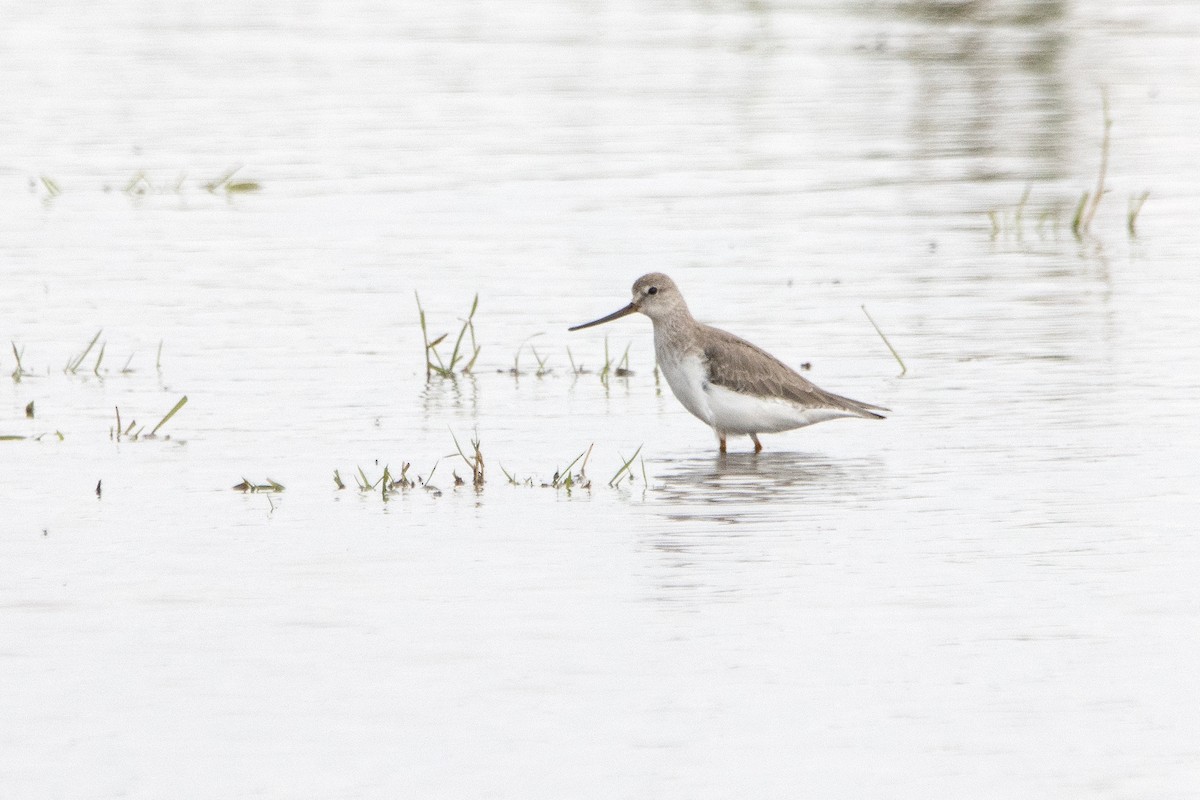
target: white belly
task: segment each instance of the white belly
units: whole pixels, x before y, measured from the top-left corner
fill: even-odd
[[[709,385],[706,392],[712,417],[710,424],[719,432],[731,434],[771,433],[789,430],[836,418],[854,415],[842,410],[825,408],[806,408],[785,400],[760,397],[738,393],[720,386]]]
[[[824,408],[806,408],[787,401],[739,393],[709,382],[706,368],[699,352],[673,360],[668,353],[658,352],[659,366],[673,393],[686,409],[721,434],[773,433],[802,427],[826,420],[855,415],[841,410]]]

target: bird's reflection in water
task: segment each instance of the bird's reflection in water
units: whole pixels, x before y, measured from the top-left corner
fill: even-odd
[[[702,520],[732,524],[793,517],[810,501],[819,497],[822,502],[856,499],[869,482],[868,475],[880,468],[873,459],[841,460],[819,453],[774,451],[760,454],[746,453],[685,458],[666,462],[654,482],[664,515],[675,520]]]
[[[644,535],[644,543],[655,556],[647,564],[647,599],[657,604],[668,604],[674,614],[681,609],[698,610],[714,603],[737,602],[792,589],[797,576],[814,567],[827,549],[821,542],[843,523],[871,513],[873,501],[869,493],[885,470],[875,457],[844,459],[816,453],[771,451],[759,455],[748,453],[668,459],[657,462],[652,505],[663,520]]]

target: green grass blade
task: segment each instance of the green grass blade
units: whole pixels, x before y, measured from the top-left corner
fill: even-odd
[[[72,374],[76,372],[84,360],[94,347],[102,332],[102,329],[96,333],[83,352],[74,359],[68,364],[67,371]]]
[[[235,165],[218,178],[205,185],[205,189],[210,193],[214,193],[219,189],[229,183],[230,179],[243,167],[240,165]]]
[[[899,354],[865,308],[864,304],[861,308],[872,325],[901,367],[903,371],[899,374],[902,376],[907,373],[907,368]]]
[[[150,436],[154,436],[158,430],[172,418],[188,401],[187,395],[181,397],[181,398],[163,418],[159,422],[151,431]]]
[[[627,460],[608,483],[609,487],[615,487],[618,481],[622,478],[625,473],[630,471],[631,465],[638,456],[642,448],[642,445],[639,446],[632,456]]]

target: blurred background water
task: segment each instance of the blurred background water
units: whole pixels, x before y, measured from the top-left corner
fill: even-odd
[[[13,796],[510,797],[1191,797],[1200,781],[1197,586],[1195,398],[1200,387],[1196,214],[1200,168],[1200,13],[1191,2],[711,2],[163,3],[5,3],[0,38],[7,112],[0,116],[0,329],[28,374],[0,385],[0,436],[0,493],[0,782]],[[766,438],[761,457],[740,440],[729,457],[655,378],[649,323],[639,317],[576,335],[565,329],[624,305],[633,279],[653,269],[673,275],[699,318],[750,338],[831,390],[895,409],[886,423],[839,422]],[[475,374],[426,381],[415,291],[435,335],[456,333],[477,294]],[[440,492],[358,493],[351,475],[406,464]],[[1085,236],[1070,229],[1080,194],[1095,189],[1105,134],[1103,97],[1111,119],[1104,198]],[[113,441],[115,411],[150,428],[184,394],[190,399],[157,440]],[[488,483],[475,492],[451,437],[480,440]],[[591,489],[541,486],[590,446]],[[273,497],[230,491],[243,477],[287,486]],[[634,374],[599,380],[606,345]],[[259,191],[205,190],[231,169]],[[905,360],[905,375],[859,308],[866,306]],[[75,375],[62,371],[100,329],[99,343]],[[604,485],[634,451],[633,481]],[[1132,235],[1128,208],[1148,191]]]

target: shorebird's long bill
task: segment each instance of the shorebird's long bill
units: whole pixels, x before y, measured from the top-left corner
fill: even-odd
[[[609,322],[636,312],[638,308],[632,303],[619,310],[596,320],[569,328],[569,331],[576,331]]]

